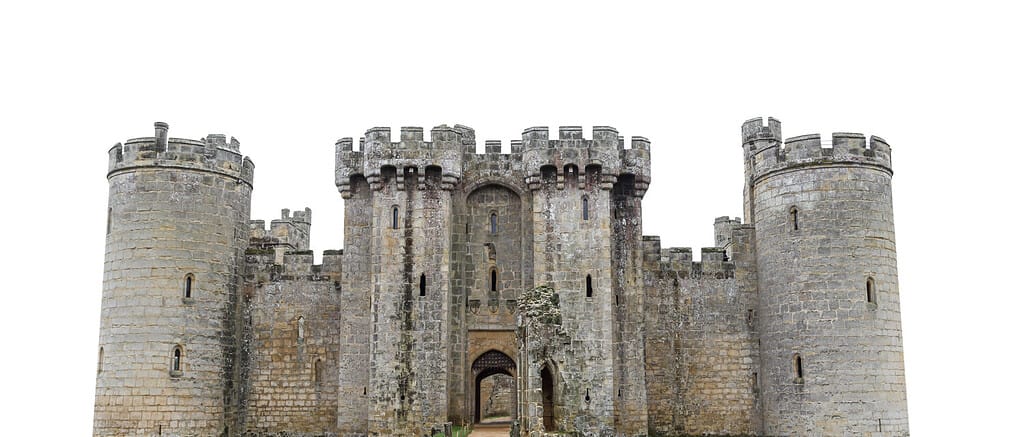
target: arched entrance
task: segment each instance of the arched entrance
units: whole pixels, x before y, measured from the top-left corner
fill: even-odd
[[[474,405],[473,414],[474,422],[478,423],[483,419],[482,410],[481,387],[484,380],[495,375],[506,375],[513,378],[516,376],[516,366],[514,360],[507,355],[497,350],[491,350],[482,354],[473,362],[472,367],[474,386]],[[513,383],[510,392],[511,397],[510,410],[513,419],[515,414],[515,407],[517,403],[517,390]]]
[[[555,431],[554,408],[554,383],[553,376],[548,366],[544,365],[540,372],[542,397],[543,425],[545,431]]]

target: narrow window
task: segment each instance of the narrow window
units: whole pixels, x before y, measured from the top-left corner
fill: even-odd
[[[321,376],[321,365],[322,359],[317,359],[314,363],[313,369],[313,373],[312,378],[314,383],[317,384],[317,388],[322,379]]]
[[[794,230],[799,230],[798,215],[798,209],[794,206],[790,208],[790,214],[792,226],[793,231]]]
[[[103,347],[100,347],[98,357],[97,374],[101,373],[102,372],[104,351]]]
[[[490,291],[497,291],[497,273],[496,268],[492,269],[491,268],[490,281]]]
[[[303,316],[299,316],[297,320],[298,341],[301,342],[305,339],[305,322]]]
[[[111,232],[111,224],[112,208],[108,208],[107,223],[106,229],[106,233],[108,236]]]
[[[592,283],[592,279],[591,275],[587,275],[586,280],[586,297],[592,297],[593,293]]]
[[[398,207],[396,206],[392,208],[392,229],[398,229]]]
[[[182,350],[180,346],[175,346],[172,353],[172,363],[171,368],[172,372],[181,372],[182,364]]]
[[[419,295],[422,296],[426,296],[426,278],[425,274],[421,274],[419,282]]]
[[[801,383],[803,378],[803,370],[801,357],[798,353],[794,355],[794,370],[797,383]]]
[[[491,213],[490,218],[490,233],[492,234],[496,234],[497,232],[497,214],[495,213]]]
[[[192,297],[192,292],[194,281],[194,276],[190,273],[185,276],[184,291],[184,298],[188,299]]]
[[[588,220],[589,218],[589,212],[588,208],[589,204],[587,196],[583,196],[582,201],[582,214],[583,220]]]
[[[867,302],[870,303],[876,304],[876,293],[874,281],[873,277],[868,277],[866,282]]]

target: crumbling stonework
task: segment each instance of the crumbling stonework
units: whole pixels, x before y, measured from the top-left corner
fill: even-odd
[[[427,141],[422,128],[403,127],[394,142],[389,128],[372,128],[358,142],[346,137],[336,142],[336,185],[345,201],[344,250],[327,251],[318,265],[309,250],[312,210],[285,211],[269,224],[248,217],[254,168],[234,140],[216,134],[199,141],[167,138],[167,124],[157,123],[155,137],[132,139],[110,150],[110,201],[94,426],[94,435],[261,436],[422,436],[494,415],[508,415],[521,435],[650,436],[713,435],[908,435],[892,211],[890,149],[881,138],[836,133],[829,149],[814,135],[781,140],[780,122],[753,118],[741,127],[745,161],[744,218],[719,217],[713,227],[716,248],[703,248],[698,262],[689,248],[661,248],[659,237],[642,235],[642,200],[650,181],[650,141],[639,136],[626,143],[613,128],[596,126],[588,139],[579,127],[560,127],[554,140],[546,128],[529,128],[505,150],[493,140],[477,155],[475,131],[463,125],[434,127]]]

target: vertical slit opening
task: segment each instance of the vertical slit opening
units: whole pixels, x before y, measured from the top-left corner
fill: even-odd
[[[592,297],[593,293],[592,283],[592,279],[591,275],[587,275],[586,280],[586,297]]]
[[[422,296],[426,296],[426,278],[425,273],[421,275],[419,281],[419,295]]]

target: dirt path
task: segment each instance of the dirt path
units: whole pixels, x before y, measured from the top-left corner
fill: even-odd
[[[510,423],[505,422],[503,423],[480,423],[475,425],[472,432],[468,435],[471,437],[508,437],[510,430]]]

